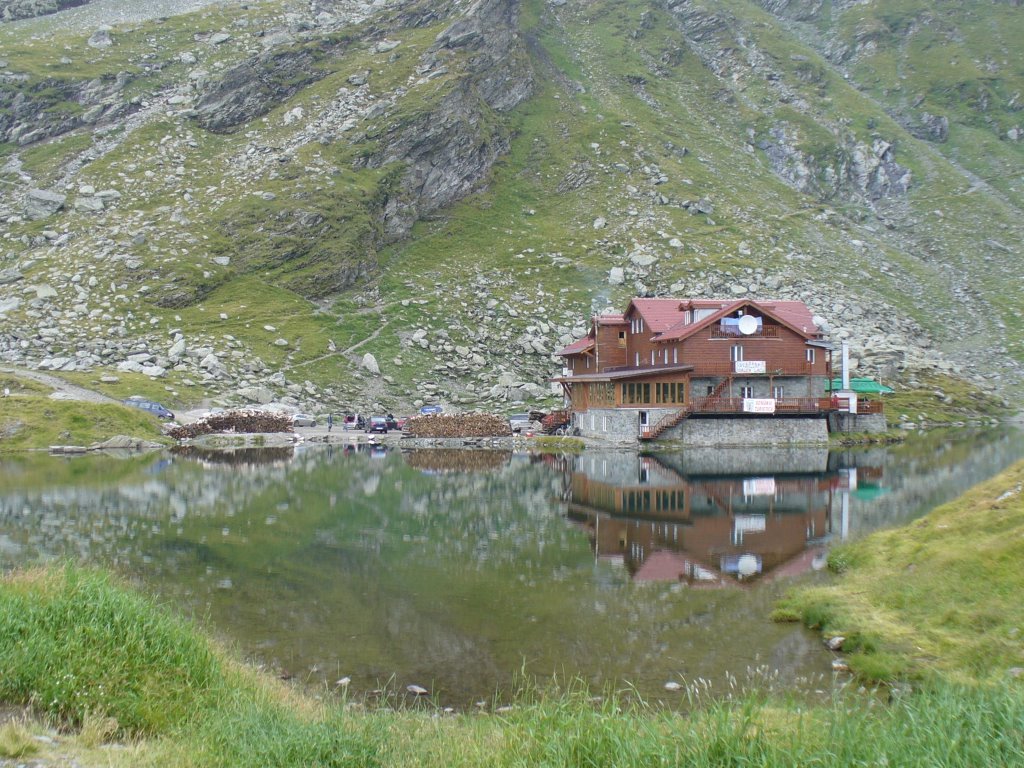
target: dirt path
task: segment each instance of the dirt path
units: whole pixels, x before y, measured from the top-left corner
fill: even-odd
[[[58,377],[40,372],[8,367],[0,367],[0,373],[7,373],[18,377],[32,380],[50,387],[61,394],[67,399],[98,403],[116,403],[118,400],[86,388],[72,384]]]

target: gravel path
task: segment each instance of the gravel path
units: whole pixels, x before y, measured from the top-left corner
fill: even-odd
[[[32,371],[8,367],[0,367],[0,372],[12,374],[19,377],[32,380],[53,388],[56,392],[60,392],[68,399],[98,403],[115,403],[120,401],[89,389],[72,384],[58,377],[36,371]]]

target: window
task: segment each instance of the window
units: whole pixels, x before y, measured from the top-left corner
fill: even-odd
[[[639,352],[635,353],[635,367],[639,367]]]
[[[676,404],[684,402],[685,388],[685,384],[681,382],[655,382],[655,402],[659,404]]]
[[[669,352],[667,346],[663,351],[663,358],[664,364],[668,365]]]
[[[733,345],[731,348],[731,361],[734,362],[741,361],[744,359],[743,354],[743,349],[742,345]]]
[[[673,350],[673,364],[678,364],[678,347],[674,347]]]
[[[650,355],[650,364],[652,367],[655,363],[655,352],[652,348]]]
[[[626,347],[626,331],[618,331],[618,347]]]
[[[808,348],[806,351],[806,359],[808,363],[813,364],[815,363],[815,348]]]
[[[740,397],[746,399],[753,398],[753,387],[749,385],[744,385],[740,387]]]
[[[784,395],[784,386],[773,386],[773,398],[778,400],[783,399]]]
[[[596,415],[592,413],[591,412],[590,419],[590,427],[591,431],[596,431]]]
[[[638,332],[642,333],[644,329],[644,325],[643,318],[639,316],[638,321]]]
[[[607,416],[602,416],[602,428],[603,432],[607,433],[608,431],[608,420]]]

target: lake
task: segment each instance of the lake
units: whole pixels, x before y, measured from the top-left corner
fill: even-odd
[[[0,564],[5,570],[64,558],[109,567],[162,601],[191,615],[247,658],[325,693],[346,677],[355,696],[382,690],[403,693],[410,683],[427,688],[442,704],[462,708],[508,698],[521,672],[538,678],[581,679],[597,692],[613,687],[672,704],[665,682],[695,682],[716,692],[749,685],[825,691],[832,685],[831,658],[814,631],[767,620],[774,602],[796,580],[824,578],[828,548],[843,538],[910,521],[1024,456],[1024,440],[1018,432],[994,430],[913,436],[903,445],[868,450],[780,449],[689,450],[663,454],[590,450],[576,457],[477,450],[405,450],[368,445],[62,458],[25,454],[0,461]]]

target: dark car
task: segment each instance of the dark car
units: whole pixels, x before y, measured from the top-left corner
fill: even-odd
[[[132,397],[122,401],[125,405],[141,409],[161,419],[173,420],[175,417],[174,413],[160,404],[143,398]]]
[[[387,434],[389,430],[388,422],[386,416],[371,416],[365,430],[371,433],[378,433]]]
[[[344,430],[362,430],[366,428],[366,420],[361,414],[347,414],[344,418],[342,426]]]

